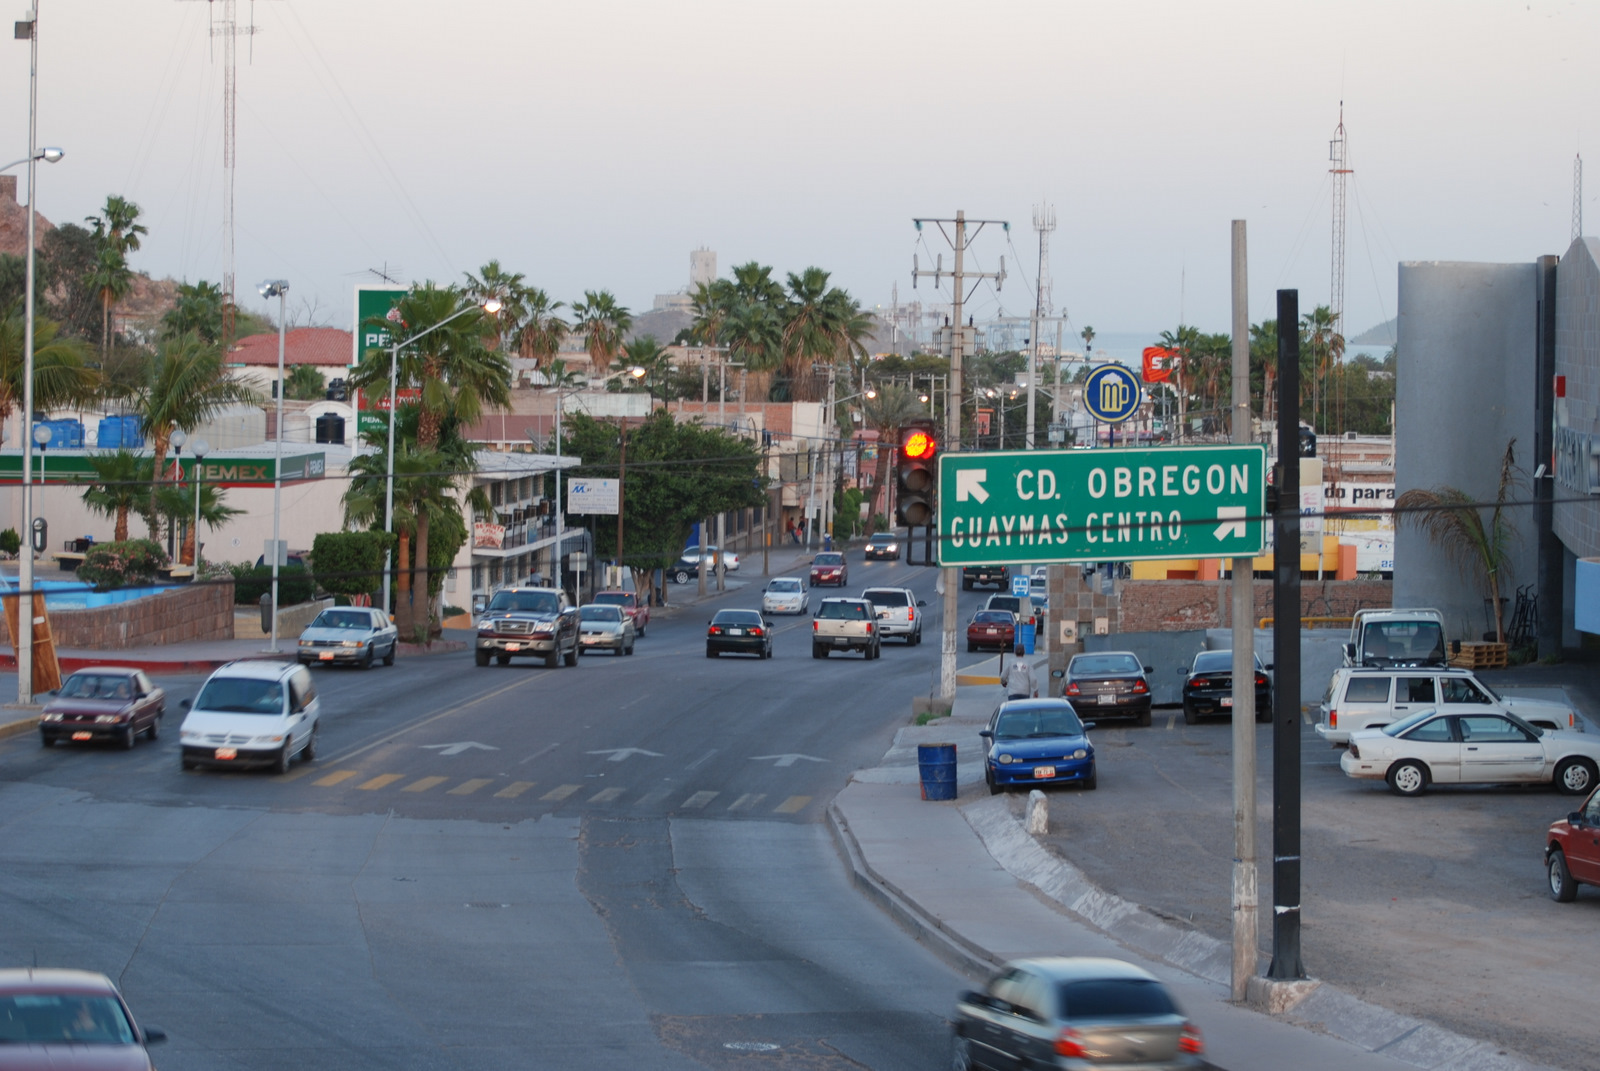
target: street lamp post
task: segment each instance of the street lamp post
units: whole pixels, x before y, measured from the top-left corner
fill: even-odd
[[[183,446],[187,443],[187,434],[179,427],[172,432],[169,438],[169,443],[173,450],[173,463],[177,471],[177,478],[181,483],[181,455]],[[176,542],[175,527],[177,522],[175,518],[168,518],[168,550],[169,558],[175,555],[181,557],[181,549]],[[154,474],[159,483],[161,474]]]
[[[209,449],[209,444],[203,439],[194,441],[191,449],[194,457],[193,478],[195,501],[193,539],[195,545],[193,558],[191,565],[194,570],[193,579],[199,580],[200,556],[199,524],[200,518],[202,468],[201,464]]]
[[[53,437],[53,433],[49,427],[42,424],[34,427],[32,435],[39,448],[40,454],[40,482],[41,498],[43,488],[46,481],[46,454],[47,448]]]
[[[275,441],[275,462],[273,490],[273,535],[271,553],[271,620],[269,652],[278,653],[277,615],[279,603],[280,538],[281,534],[281,501],[285,348],[286,336],[286,294],[289,287],[288,281],[279,279],[263,282],[258,289],[263,298],[277,297],[280,305],[279,311]]]

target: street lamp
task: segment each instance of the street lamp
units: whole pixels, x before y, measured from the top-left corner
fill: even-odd
[[[397,411],[398,363],[400,350],[405,346],[415,342],[470,312],[481,311],[493,315],[500,311],[502,304],[498,299],[491,298],[480,304],[469,304],[444,319],[409,337],[390,346],[390,364],[388,401],[385,518],[385,533],[393,536],[393,506],[395,469],[395,430]],[[384,613],[390,613],[392,549],[386,545],[382,594]],[[281,345],[280,341],[280,379],[281,375]]]
[[[195,544],[192,565],[195,580],[199,580],[200,558],[200,544],[199,535],[201,484],[203,477],[202,461],[209,451],[209,445],[204,439],[195,441],[191,448],[195,459],[193,467],[193,478],[195,498],[193,537]]]
[[[279,581],[282,462],[285,346],[286,340],[286,294],[289,287],[288,280],[266,280],[258,288],[263,299],[278,298],[280,306],[278,321],[278,350],[276,392],[274,489],[273,500],[273,535],[271,553],[271,604],[272,614],[269,649],[270,653],[278,653],[277,616],[279,601]]]
[[[48,445],[53,438],[53,434],[50,428],[43,424],[34,426],[32,435],[40,450],[40,477],[41,497],[46,478],[46,463],[45,456]]]
[[[187,434],[179,427],[172,432],[169,438],[169,443],[173,450],[173,462],[178,471],[178,479],[181,483],[181,451],[187,440]],[[168,552],[169,558],[173,555],[176,549],[176,545],[174,528],[176,523],[175,519],[169,518],[168,529]],[[154,476],[158,484],[161,480],[161,474],[155,472]]]

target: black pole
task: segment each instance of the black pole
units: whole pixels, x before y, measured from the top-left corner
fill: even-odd
[[[1553,530],[1555,401],[1554,397],[1557,256],[1542,256],[1537,263],[1539,278],[1539,324],[1535,390],[1536,419],[1533,456],[1528,467],[1535,472],[1541,464],[1546,467],[1543,476],[1534,480],[1535,522],[1537,545],[1536,591],[1539,614],[1538,629],[1535,637],[1538,656],[1542,658],[1559,655],[1562,648],[1564,549]]]
[[[1300,945],[1301,739],[1300,710],[1300,484],[1298,291],[1277,291],[1278,366],[1278,464],[1275,472],[1279,503],[1274,518],[1274,597],[1273,890],[1274,906],[1273,953],[1267,977],[1277,980],[1304,979]]]

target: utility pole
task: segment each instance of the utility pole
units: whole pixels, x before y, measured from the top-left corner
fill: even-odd
[[[1231,994],[1235,1002],[1245,1001],[1249,979],[1255,975],[1258,959],[1258,881],[1256,837],[1256,747],[1254,666],[1253,558],[1233,558],[1232,564],[1233,796],[1234,820],[1233,915]],[[1250,402],[1246,221],[1236,219],[1232,224],[1232,442],[1243,445],[1252,439],[1252,414]]]
[[[949,274],[952,280],[952,325],[950,329],[951,367],[947,396],[945,448],[960,449],[960,400],[962,396],[962,360],[965,332],[962,316],[967,280],[994,279],[998,291],[1005,277],[1004,258],[1000,258],[998,271],[993,273],[969,273],[964,270],[964,252],[986,225],[998,224],[1009,234],[1009,223],[1005,221],[967,220],[963,211],[958,210],[954,219],[917,219],[913,221],[919,233],[925,221],[935,223],[954,251],[954,271]],[[944,567],[942,579],[943,585],[940,686],[939,696],[953,703],[956,685],[956,629],[959,612],[960,570],[956,567]],[[931,274],[937,286],[943,277],[941,255],[933,272],[921,272],[914,255],[913,285],[923,275]],[[945,228],[947,224],[953,225],[953,234]],[[976,226],[969,236],[969,223]]]
[[[1039,236],[1039,257],[1035,308],[1031,319],[1025,430],[1025,448],[1032,451],[1035,447],[1035,395],[1039,348],[1039,332],[1042,320],[1048,313],[1048,267],[1047,256],[1049,235],[1056,227],[1056,218],[1053,206],[1041,205],[1034,209],[1033,226]]]
[[[833,505],[837,483],[835,454],[836,450],[835,443],[838,435],[836,417],[836,366],[830,363],[828,369],[827,427],[824,442],[827,452],[825,485],[823,499],[819,504],[819,513],[821,517],[819,544],[823,537],[832,535]]]

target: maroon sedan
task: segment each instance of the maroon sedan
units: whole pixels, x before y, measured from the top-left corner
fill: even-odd
[[[14,968],[0,970],[0,1070],[49,1068],[53,1071],[150,1071],[153,1067],[145,1046],[165,1040],[166,1034],[154,1028],[140,1029],[113,983],[105,975],[80,970]]]
[[[842,552],[822,552],[815,556],[810,567],[810,585],[814,587],[828,585],[842,587],[846,585],[848,577],[847,566]]]
[[[967,627],[967,644],[969,653],[977,651],[981,648],[988,649],[1011,650],[1015,644],[1017,617],[1012,612],[1004,610],[985,610],[977,611]]]
[[[72,673],[51,695],[38,721],[43,747],[51,747],[59,740],[82,742],[111,740],[130,750],[141,733],[157,740],[164,711],[165,693],[140,670],[126,667],[92,667]]]
[[[1600,788],[1590,795],[1583,808],[1552,824],[1547,835],[1546,864],[1550,896],[1558,902],[1572,902],[1576,897],[1579,884],[1600,886]]]

